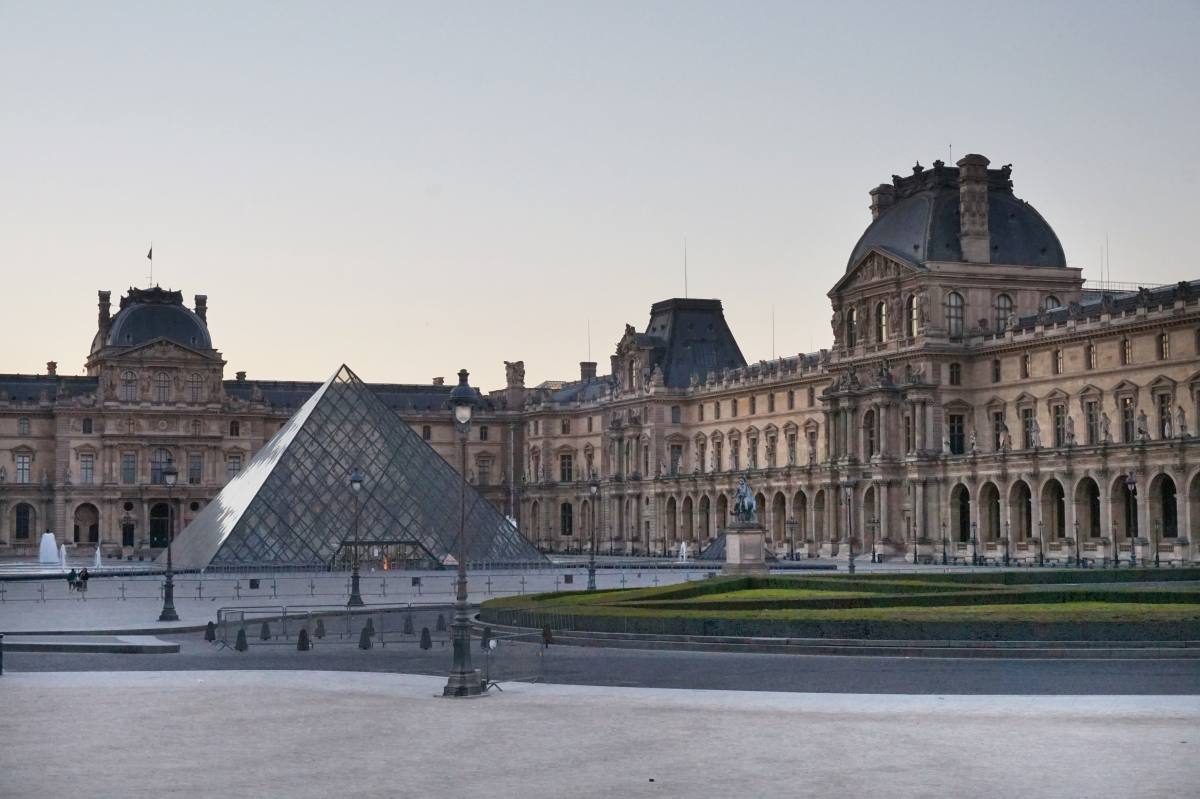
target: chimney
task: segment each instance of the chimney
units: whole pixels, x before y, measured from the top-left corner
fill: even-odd
[[[869,192],[871,199],[871,203],[870,208],[873,220],[877,219],[889,208],[894,204],[895,198],[895,187],[889,184],[881,184]]]
[[[987,167],[990,159],[978,154],[969,154],[956,163],[959,169],[960,216],[960,243],[964,261],[972,263],[990,263],[990,241],[988,211],[988,182]]]
[[[244,382],[246,378],[246,371],[237,371],[235,374],[236,381],[240,382]]]
[[[597,368],[597,363],[588,361],[586,362],[580,362],[580,378],[584,381],[594,380],[596,378]]]
[[[46,368],[47,376],[52,376],[52,377],[57,375],[57,361],[48,361],[46,364]]]
[[[108,326],[111,318],[111,291],[98,291],[98,305],[99,311],[98,320],[98,324],[101,331],[107,331]]]
[[[444,377],[439,376],[432,378],[432,384],[435,386],[442,386],[445,384]]]
[[[194,298],[195,302],[195,314],[207,325],[207,295],[196,294]]]

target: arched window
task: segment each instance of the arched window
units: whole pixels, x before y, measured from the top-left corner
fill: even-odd
[[[1013,300],[1009,295],[1002,293],[997,296],[995,306],[995,319],[994,324],[996,333],[1002,333],[1007,329],[1010,317],[1013,313]]]
[[[169,450],[162,448],[157,448],[152,453],[150,462],[151,464],[151,483],[158,485],[163,484],[163,470],[172,459]]]
[[[847,311],[845,325],[846,348],[854,348],[857,344],[857,318],[856,309],[851,308]]]
[[[34,526],[34,512],[32,506],[28,504],[23,503],[16,506],[15,513],[15,538],[20,540],[29,539],[32,534]]]
[[[887,311],[887,303],[880,301],[875,308],[875,340],[879,343],[884,343],[887,339],[888,324]]]
[[[127,402],[137,401],[137,382],[136,373],[132,371],[126,371],[121,374],[119,393],[119,400]]]
[[[1061,307],[1062,303],[1058,297],[1054,295],[1047,295],[1044,299],[1042,305],[1042,311],[1049,311]]]
[[[561,535],[565,536],[569,536],[573,535],[573,506],[569,503],[565,502],[560,505]]]
[[[236,420],[230,422],[229,427],[229,437],[240,437],[240,423]],[[426,440],[428,440],[428,436],[426,436]]]
[[[947,332],[951,339],[960,339],[963,335],[963,327],[965,304],[963,296],[956,292],[951,292],[947,295],[945,308]]]
[[[157,372],[154,377],[154,401],[158,403],[163,403],[168,401],[170,397],[170,377],[164,372]]]
[[[906,337],[911,338],[915,336],[918,329],[918,303],[915,295],[909,295],[906,300],[905,311],[905,333]]]
[[[190,402],[197,403],[202,400],[203,381],[200,375],[196,373],[191,373],[187,380],[188,397]]]

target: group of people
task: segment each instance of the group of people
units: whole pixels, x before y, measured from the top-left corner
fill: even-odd
[[[82,592],[86,592],[87,582],[90,576],[87,568],[84,568],[77,573],[75,569],[71,569],[66,578],[69,586],[69,590],[76,590]]]

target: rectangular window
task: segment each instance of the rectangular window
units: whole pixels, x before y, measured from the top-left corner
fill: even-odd
[[[239,454],[232,454],[227,457],[227,466],[226,470],[227,474],[227,479],[231,479],[237,476],[240,472],[242,468],[242,456]]]
[[[488,441],[489,437],[489,430],[487,425],[480,425],[479,430],[479,441]],[[590,423],[590,417],[589,420]]]
[[[1052,373],[1057,375],[1063,373],[1064,364],[1063,355],[1063,351],[1060,349],[1055,349],[1052,354]]]
[[[1159,360],[1165,360],[1170,358],[1170,342],[1169,333],[1163,332],[1157,336],[1157,354]]]
[[[949,366],[949,384],[953,386],[961,385],[962,379],[962,369],[960,363],[951,363]]]
[[[749,438],[747,448],[749,469],[758,469],[758,439],[754,438]]]
[[[705,421],[705,407],[704,403],[700,403],[697,405],[698,421],[702,422]]]
[[[771,413],[775,411],[775,393],[771,393],[767,395],[768,405],[768,412]]]
[[[1001,382],[1001,373],[1002,375],[1001,362],[998,358],[992,361],[992,382],[997,383]]]
[[[1100,414],[1098,401],[1091,400],[1086,402],[1084,406],[1085,414],[1085,426],[1086,444],[1093,445],[1098,443],[1100,438]]]
[[[914,433],[913,418],[909,415],[903,416],[904,442],[905,453],[911,453],[914,448]]]
[[[22,417],[18,419],[18,434],[21,436],[29,436],[31,431],[30,420],[26,417]]]
[[[594,425],[594,417],[589,415],[587,418],[587,432],[592,434]]]
[[[565,418],[560,421],[560,428],[561,434],[565,435],[570,434],[571,428],[570,419]]]
[[[721,420],[721,405],[719,400],[713,403],[714,417],[715,420]]]
[[[700,473],[705,473],[707,469],[707,444],[705,440],[700,440],[697,445],[696,471]]]
[[[731,458],[730,463],[732,471],[736,472],[740,470],[740,442],[734,439],[731,443]]]
[[[731,417],[736,418],[738,415],[738,399],[734,397],[731,401]]]
[[[788,435],[787,442],[787,451],[788,465],[795,465],[797,462],[797,437],[794,433]]]
[[[787,393],[787,410],[794,410],[795,406],[795,391],[790,389]]]
[[[1133,443],[1136,439],[1135,414],[1134,402],[1132,397],[1122,397],[1120,400],[1120,406],[1122,430],[1122,439],[1124,443]]]
[[[539,420],[535,419],[532,423],[532,429],[534,435],[538,435],[540,427]]]
[[[683,446],[678,444],[672,444],[669,451],[670,463],[670,474],[674,476],[679,474],[680,470],[683,452]]]
[[[749,411],[750,415],[756,414],[757,410],[757,397],[752,395],[749,399]]]
[[[773,436],[768,436],[766,447],[767,463],[767,468],[775,468],[777,465],[777,439]]]
[[[94,454],[88,453],[84,453],[80,455],[80,482],[86,485],[90,485],[94,483],[94,472],[95,458]]]
[[[1060,448],[1066,445],[1066,407],[1060,404],[1056,404],[1051,408],[1053,433],[1053,443],[1056,448]]]
[[[123,484],[130,485],[136,483],[137,462],[136,453],[125,452],[121,454],[121,480]]]
[[[677,405],[670,406],[670,416],[672,424],[680,424],[682,421],[682,412],[681,407]]]
[[[810,460],[814,460],[817,446],[817,430],[810,430],[807,435]]]
[[[482,487],[490,485],[490,460],[483,460],[478,463],[478,485]]]
[[[993,451],[999,452],[1002,446],[1005,427],[1005,415],[1003,411],[992,411],[992,443]]]
[[[1034,408],[1022,408],[1021,412],[1023,443],[1024,449],[1030,449],[1034,447],[1034,426],[1036,418]]]
[[[947,418],[948,424],[948,434],[951,453],[957,455],[965,454],[965,416],[962,414],[948,414]]]
[[[809,408],[814,407],[815,403],[815,387],[809,387],[807,390],[807,405]]]
[[[714,471],[719,472],[723,469],[723,445],[719,440],[713,443],[713,465]]]
[[[1133,363],[1133,348],[1132,339],[1126,338],[1121,341],[1121,365],[1129,365]]]
[[[427,441],[431,441],[432,434],[431,425],[422,425],[422,436],[423,440]]]
[[[570,454],[562,454],[560,457],[560,482],[571,482],[573,478],[573,456]]]
[[[31,481],[31,471],[32,455],[28,454],[16,454],[16,482],[19,484],[29,484]]]
[[[1026,353],[1021,355],[1020,364],[1021,364],[1020,371],[1020,375],[1022,379],[1027,379],[1030,375],[1030,355]]]
[[[93,434],[93,422],[92,418],[88,417],[82,420],[82,432],[85,434]]]
[[[200,453],[188,453],[188,483],[191,485],[201,485],[203,468],[203,455]]]
[[[1164,393],[1156,396],[1156,402],[1158,414],[1158,437],[1161,439],[1166,439],[1170,437],[1171,414],[1171,395]]]

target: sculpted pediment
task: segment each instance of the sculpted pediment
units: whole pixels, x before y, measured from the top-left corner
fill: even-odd
[[[175,360],[179,359],[211,361],[216,359],[211,356],[164,338],[160,338],[128,350],[113,358],[112,360],[123,360],[132,359]]]
[[[875,283],[891,282],[905,278],[917,272],[916,266],[878,248],[872,248],[859,261],[834,287],[832,292],[841,292],[866,286]]]

